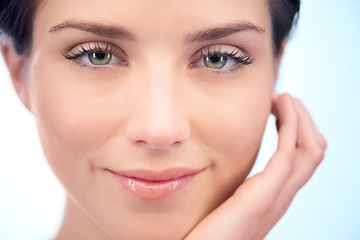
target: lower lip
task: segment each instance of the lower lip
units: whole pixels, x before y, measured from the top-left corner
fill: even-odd
[[[177,178],[164,181],[150,181],[121,175],[111,172],[124,188],[135,196],[144,200],[151,201],[158,201],[163,200],[170,197],[174,195],[186,187],[190,182],[196,174],[188,175]]]

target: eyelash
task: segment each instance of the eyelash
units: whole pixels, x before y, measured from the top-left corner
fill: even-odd
[[[191,68],[195,68],[198,66],[195,66],[195,62],[202,61],[207,57],[212,56],[223,56],[228,57],[232,60],[236,62],[236,65],[235,65],[229,69],[226,70],[222,69],[215,69],[204,67],[203,67],[205,71],[211,71],[217,73],[225,73],[227,74],[241,70],[244,66],[252,64],[255,60],[253,56],[249,54],[245,51],[238,47],[225,45],[211,45],[200,50],[196,55],[200,56],[196,61],[191,64],[190,65]]]
[[[235,72],[242,69],[244,66],[252,64],[254,61],[254,57],[238,47],[233,46],[221,45],[213,45],[202,48],[194,55],[197,56],[196,60],[192,62],[189,66],[191,68],[200,68],[205,71],[209,71],[217,73],[227,73]],[[92,42],[90,43],[86,43],[80,44],[72,48],[62,55],[67,59],[70,60],[81,67],[86,67],[94,69],[102,68],[107,67],[112,67],[107,64],[103,65],[97,65],[86,63],[78,58],[84,57],[89,54],[98,52],[102,52],[111,54],[111,56],[115,56],[119,61],[120,65],[128,66],[128,64],[123,58],[119,56],[119,51],[123,51],[109,42]],[[235,62],[234,66],[229,69],[216,69],[205,66],[200,67],[195,64],[203,61],[204,64],[204,59],[210,56],[217,56],[228,57]],[[124,52],[123,55],[127,56]],[[113,58],[109,61],[112,62]]]
[[[92,53],[101,52],[108,53],[112,55],[110,56],[114,56],[120,60],[121,65],[127,66],[128,65],[126,61],[121,56],[120,58],[119,48],[108,42],[92,42],[90,43],[86,43],[80,44],[72,48],[65,53],[63,53],[63,56],[67,59],[72,61],[76,64],[80,65],[81,67],[98,68],[110,67],[106,65],[99,65],[87,64],[78,59]]]

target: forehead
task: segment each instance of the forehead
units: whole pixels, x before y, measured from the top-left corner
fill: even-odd
[[[93,0],[47,0],[40,4],[35,15],[34,24],[34,36],[38,32],[48,32],[52,27],[65,21],[83,21],[123,27],[135,34],[148,40],[154,39],[179,38],[179,36],[187,36],[192,32],[216,26],[226,25],[241,21],[249,22],[262,28],[270,31],[270,13],[267,0],[184,0],[180,1],[158,0],[107,0],[103,1]]]

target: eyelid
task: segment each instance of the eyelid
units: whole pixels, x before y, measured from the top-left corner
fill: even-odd
[[[228,73],[231,71],[238,70],[242,69],[245,65],[249,65],[253,63],[255,59],[252,55],[248,53],[240,47],[231,45],[217,44],[209,45],[204,47],[200,49],[194,54],[192,58],[193,60],[189,66],[191,68],[202,68],[202,70],[210,71],[218,73]],[[229,69],[214,69],[200,66],[196,66],[196,62],[203,61],[203,58],[211,55],[219,55],[226,56],[230,58],[237,63]]]
[[[80,43],[66,51],[63,55],[66,59],[81,62],[80,58],[85,55],[91,53],[99,51],[103,51],[104,52],[109,53],[116,57],[122,65],[128,65],[126,61],[127,57],[126,53],[119,47],[111,43],[107,42],[87,42],[83,43]],[[104,67],[108,65],[106,65],[94,65],[90,67]],[[89,64],[84,63],[80,64],[84,66],[88,65]]]

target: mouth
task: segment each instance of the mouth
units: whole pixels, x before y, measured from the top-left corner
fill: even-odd
[[[148,201],[159,201],[164,199],[169,198],[182,190],[189,185],[196,175],[200,173],[203,169],[175,168],[168,168],[163,170],[159,171],[148,170],[142,169],[119,171],[114,171],[106,169],[124,189],[136,197]]]

